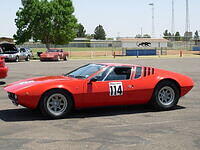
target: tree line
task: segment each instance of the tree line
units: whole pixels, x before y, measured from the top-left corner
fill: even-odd
[[[102,25],[98,25],[95,29],[93,34],[86,34],[86,31],[84,27],[81,23],[78,24],[77,37],[82,38],[94,39],[99,40],[106,40],[106,33]]]
[[[16,16],[15,22],[17,29],[17,31],[13,38],[16,40],[16,44],[22,44],[29,41],[31,39],[36,42],[39,41],[44,44],[45,44],[47,48],[50,48],[50,44],[54,44],[59,45],[66,44],[73,40],[74,38],[79,37],[86,37],[86,31],[82,24],[78,24],[78,21],[74,14],[74,9],[73,4],[71,0],[21,0],[23,6],[17,11]],[[92,38],[104,40],[106,39],[106,34],[104,29],[102,25],[98,25],[95,30],[94,34],[90,35]]]
[[[194,34],[194,36],[192,36],[192,32],[185,32],[185,33],[182,37],[180,33],[181,32],[176,31],[178,32],[175,32],[175,34],[170,33],[168,30],[165,30],[163,34],[163,38],[173,41],[178,41],[193,40],[200,40],[199,32],[196,30]]]

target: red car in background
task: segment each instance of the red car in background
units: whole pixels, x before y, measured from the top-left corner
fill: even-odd
[[[62,76],[54,76],[34,78],[19,81],[11,84],[4,88],[8,92],[8,96],[15,105],[21,105],[33,109],[39,108],[43,114],[53,118],[62,118],[74,108],[81,109],[79,108],[96,107],[122,105],[145,104],[149,103],[159,110],[168,110],[174,108],[177,104],[180,98],[189,92],[192,88],[194,84],[191,78],[180,74],[155,68],[132,65],[120,64],[107,64],[104,63],[100,64],[88,64]]]
[[[61,49],[54,48],[52,49],[48,49],[45,53],[44,51],[41,55],[40,53],[40,61],[60,61],[62,59],[66,61],[67,61],[69,55],[68,52],[65,52]]]
[[[7,77],[8,67],[5,66],[5,64],[4,57],[0,57],[0,79],[2,79]]]

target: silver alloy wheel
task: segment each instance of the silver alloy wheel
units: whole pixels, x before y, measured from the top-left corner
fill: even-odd
[[[170,86],[166,86],[161,89],[160,90],[158,93],[158,100],[159,100],[161,104],[166,106],[171,105],[174,101],[175,97],[175,93],[173,89],[174,88],[168,87]]]
[[[62,115],[63,111],[64,113],[68,105],[67,100],[67,98],[63,95],[58,93],[54,93],[56,94],[53,94],[48,98],[47,103],[47,107],[48,111],[54,115],[54,116],[58,116]]]

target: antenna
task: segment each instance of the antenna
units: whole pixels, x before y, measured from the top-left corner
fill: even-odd
[[[153,37],[155,33],[155,29],[154,16],[154,3],[151,3],[148,5],[152,6],[152,37]]]
[[[186,32],[189,32],[190,30],[190,26],[189,13],[189,4],[188,0],[186,0],[186,30],[185,28]]]
[[[173,36],[175,32],[175,23],[174,10],[174,0],[172,0],[172,20],[171,24],[172,22],[171,27],[171,32]]]

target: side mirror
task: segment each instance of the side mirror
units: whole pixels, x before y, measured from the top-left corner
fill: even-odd
[[[92,84],[90,83],[95,82],[99,80],[95,77],[94,77],[92,78],[91,78],[88,84]]]

